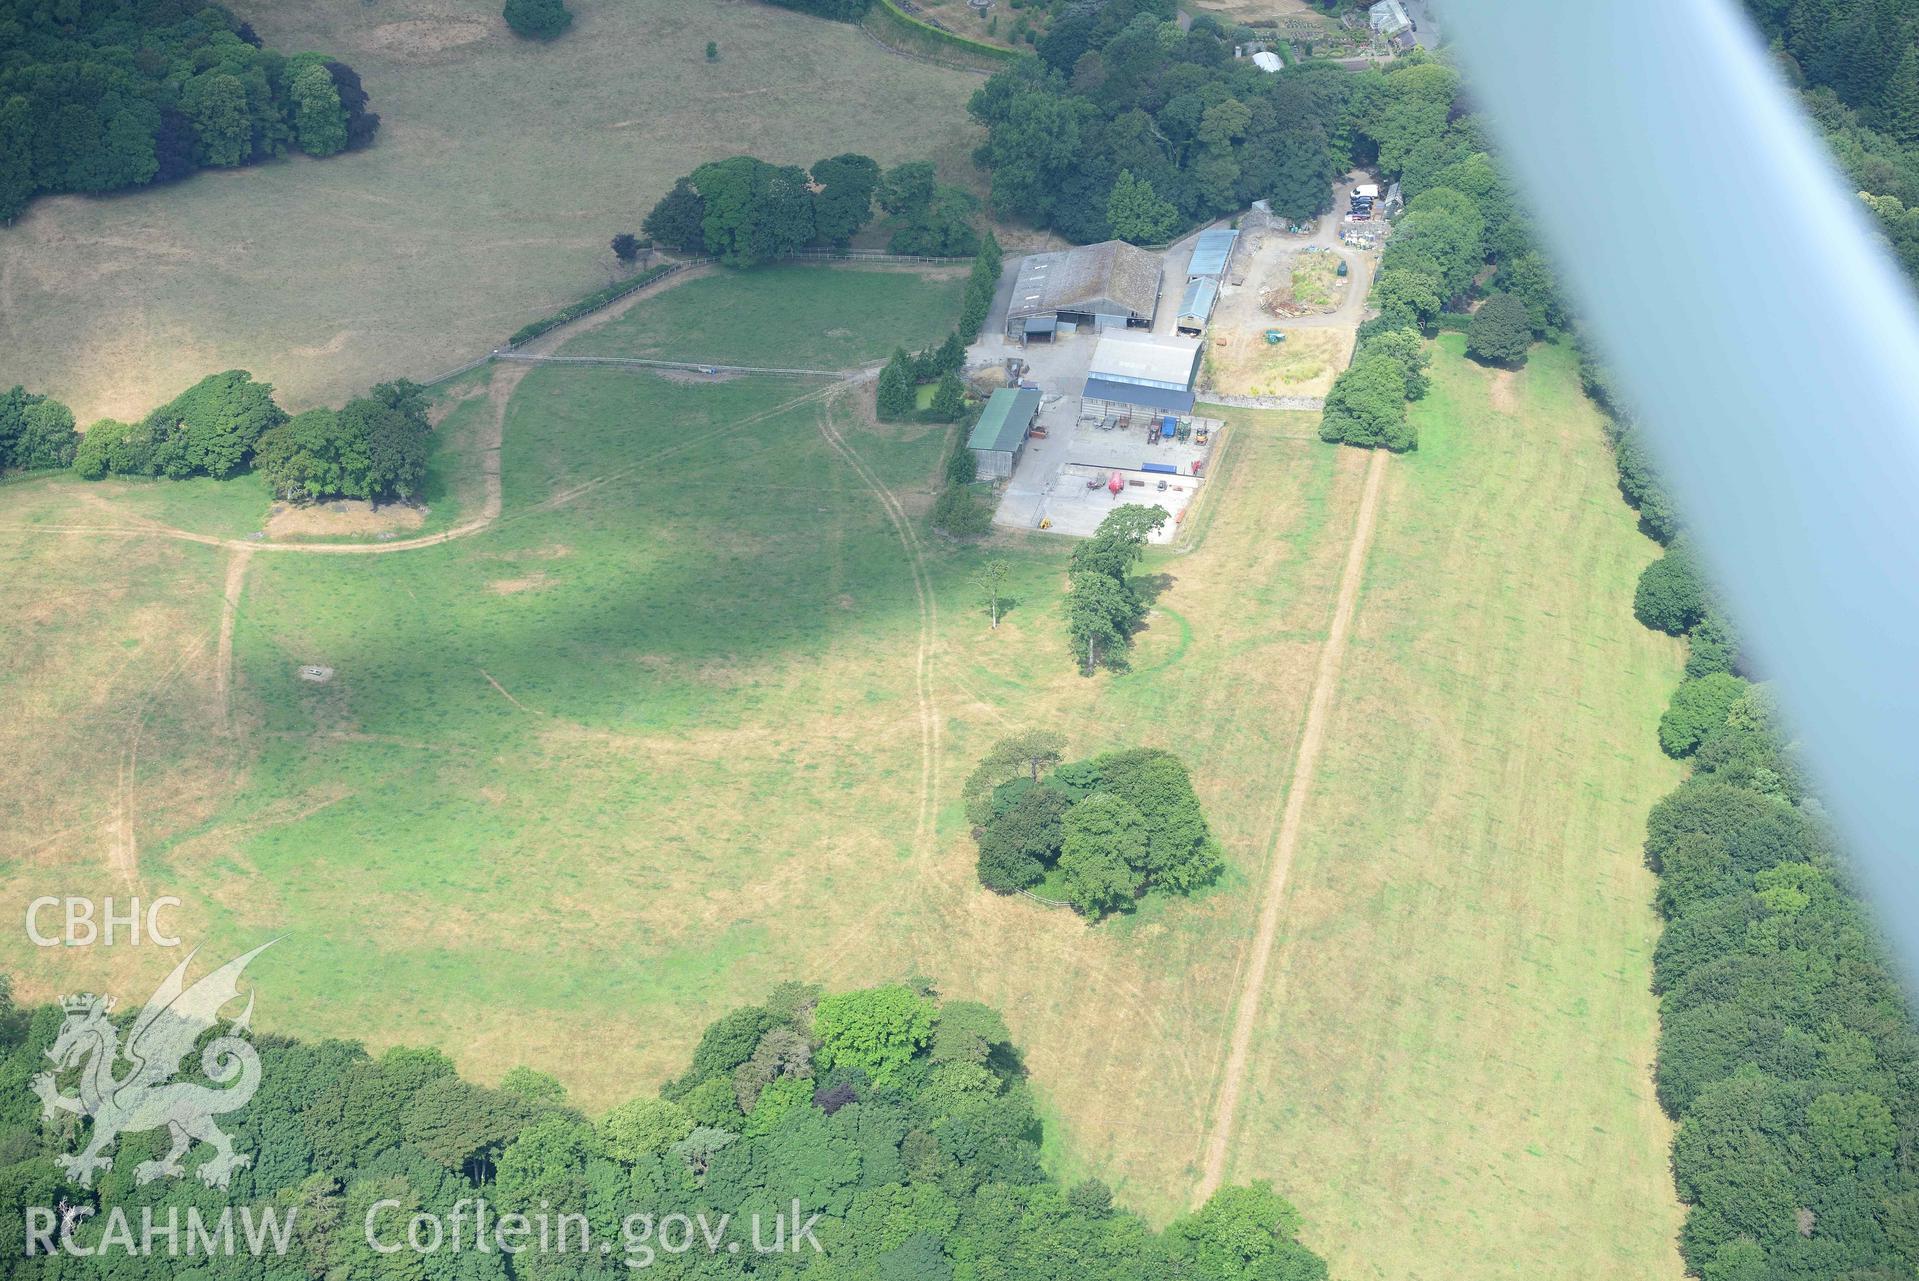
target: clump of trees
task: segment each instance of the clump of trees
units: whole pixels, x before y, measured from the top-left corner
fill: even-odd
[[[654,1097],[636,1097],[595,1118],[573,1104],[553,1077],[516,1067],[494,1088],[467,1082],[441,1052],[400,1046],[373,1057],[358,1043],[254,1035],[262,1073],[235,1144],[253,1158],[222,1192],[187,1176],[134,1187],[134,1166],[163,1150],[167,1136],[124,1135],[113,1167],[89,1190],[70,1182],[53,1159],[78,1143],[72,1127],[43,1123],[39,1100],[25,1087],[0,1092],[0,1213],[22,1258],[27,1207],[73,1206],[72,1244],[130,1260],[116,1275],[158,1279],[181,1274],[178,1258],[137,1259],[113,1249],[108,1207],[164,1224],[194,1208],[211,1223],[226,1206],[276,1212],[289,1228],[274,1266],[290,1276],[381,1277],[401,1258],[413,1214],[469,1225],[455,1275],[486,1281],[532,1276],[611,1277],[650,1267],[723,1281],[786,1272],[888,1278],[1101,1276],[1213,1281],[1324,1281],[1324,1263],[1298,1242],[1300,1214],[1266,1184],[1228,1187],[1158,1232],[1094,1180],[1067,1187],[1049,1176],[1039,1156],[1044,1125],[1026,1069],[999,1013],[975,1001],[943,1000],[922,982],[835,993],[792,981],[717,1020],[699,1040],[686,1071]],[[42,1070],[64,1017],[58,1004],[18,1008],[0,975],[0,1076],[20,1083]],[[504,1215],[570,1225],[613,1252],[543,1249],[528,1235],[518,1253],[473,1248],[472,1202],[486,1201],[489,1234]],[[712,1247],[667,1250],[659,1232],[635,1242],[629,1215],[657,1226],[675,1213],[733,1225]],[[256,1262],[214,1257],[202,1271],[220,1277],[260,1276]],[[781,1224],[779,1255],[756,1251],[747,1224],[761,1215],[760,1244],[772,1244],[774,1210],[801,1220]],[[74,1093],[73,1071],[61,1072],[60,1089]]]
[[[959,377],[965,361],[965,343],[956,331],[938,344],[913,355],[899,347],[883,368],[876,384],[876,409],[882,421],[902,421],[913,419],[949,422],[958,420],[966,411],[965,388]],[[923,412],[918,409],[918,388],[930,384],[936,388],[929,408]]]
[[[990,532],[994,507],[987,499],[975,492],[970,483],[948,482],[940,491],[929,514],[929,521],[936,530],[955,538],[978,538]]]
[[[929,161],[906,162],[887,172],[876,193],[880,207],[889,217],[889,253],[939,257],[966,257],[976,253],[981,238],[977,229],[980,202],[964,188],[938,182],[935,166]]]
[[[1124,671],[1133,633],[1146,614],[1146,607],[1129,575],[1143,557],[1148,538],[1171,518],[1163,506],[1120,505],[1103,520],[1093,536],[1076,546],[1071,561],[1065,609],[1069,642],[1083,674],[1090,675],[1101,667]]]
[[[1408,202],[1383,253],[1369,300],[1379,313],[1362,325],[1355,358],[1329,391],[1320,430],[1323,440],[1402,451],[1417,448],[1417,431],[1405,408],[1426,390],[1420,339],[1472,304],[1488,262],[1497,263],[1496,291],[1479,305],[1468,325],[1468,351],[1486,361],[1506,365],[1522,363],[1530,342],[1565,325],[1568,318],[1520,203],[1485,148],[1483,129],[1460,96],[1458,76],[1449,69],[1413,56],[1365,79],[1351,106],[1352,158],[1399,180]],[[1395,393],[1394,365],[1404,373],[1402,389]]]
[[[643,231],[651,241],[688,253],[712,255],[730,266],[749,267],[816,244],[843,249],[871,220],[882,173],[878,165],[868,157],[849,152],[814,163],[810,172],[795,166],[778,166],[744,155],[705,164],[679,180],[644,219]]]
[[[999,217],[1050,230],[1080,244],[1118,237],[1149,244],[1171,238],[1183,227],[1231,214],[1262,198],[1282,217],[1307,218],[1329,207],[1332,180],[1350,158],[1346,144],[1371,80],[1326,64],[1272,76],[1232,57],[1234,31],[1211,15],[1201,14],[1181,31],[1173,0],[1126,0],[1122,3],[1055,5],[1051,22],[1033,44],[1038,57],[1023,59],[996,73],[972,98],[968,112],[988,131],[975,159],[992,170],[991,205]]]
[[[204,167],[239,167],[299,151],[319,158],[371,144],[380,118],[366,110],[368,97],[353,69],[316,52],[288,56],[266,48],[250,27],[220,5],[186,0],[100,0],[66,8],[27,0],[0,0],[0,43],[8,52],[0,58],[0,223],[12,221],[38,193],[115,191],[184,178]]]
[[[108,474],[185,478],[199,474],[223,479],[245,468],[262,433],[286,421],[286,415],[272,399],[272,386],[254,381],[247,370],[231,370],[206,377],[135,424],[105,419],[89,428],[76,453],[73,467],[83,478],[96,479]]]
[[[298,502],[344,497],[377,500],[411,498],[425,478],[431,432],[424,389],[404,379],[379,385],[339,410],[320,408],[289,418],[272,399],[272,386],[254,381],[246,370],[232,370],[206,377],[135,424],[101,419],[67,450],[71,467],[83,479],[99,479],[109,475],[184,478],[197,475],[226,478],[252,467],[277,497]],[[0,431],[4,423],[4,401],[0,401]]]
[[[72,464],[79,439],[71,410],[63,403],[45,396],[29,393],[19,384],[0,394],[0,470],[39,471],[62,469]]]
[[[1336,379],[1325,400],[1319,431],[1322,441],[1404,452],[1417,447],[1417,431],[1408,419],[1407,402],[1423,397],[1430,385],[1426,373],[1431,357],[1419,334],[1410,328],[1375,332],[1360,341],[1351,364]]]
[[[1156,749],[1131,749],[1106,753],[1087,761],[1062,764],[1063,739],[1055,733],[1034,731],[999,742],[968,780],[964,793],[978,851],[978,875],[983,885],[1002,893],[1031,889],[1056,870],[1060,890],[1077,911],[1096,918],[1132,908],[1141,896],[1155,889],[1186,895],[1215,882],[1224,869],[1223,856],[1206,823],[1185,766],[1170,753]]]
[[[379,384],[366,396],[350,400],[342,409],[318,408],[307,411],[263,433],[255,446],[254,467],[277,497],[296,502],[310,502],[335,496],[371,500],[416,496],[426,474],[431,434],[423,389],[407,381]]]
[[[550,40],[556,38],[570,28],[574,17],[562,0],[506,0],[502,16],[515,34],[527,39]]]

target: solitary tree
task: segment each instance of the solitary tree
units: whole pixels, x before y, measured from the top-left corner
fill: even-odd
[[[714,62],[718,60],[719,56],[719,50],[716,42],[710,40],[705,47],[705,57],[708,62]]]
[[[506,0],[502,14],[511,29],[524,38],[549,40],[557,37],[570,27],[573,16],[566,8],[563,0]]]
[[[980,593],[982,602],[987,605],[993,629],[997,628],[1002,606],[1004,581],[1010,569],[1009,563],[1001,558],[991,558],[985,562],[975,574],[972,581]]]
[[[1647,565],[1641,574],[1635,595],[1634,614],[1645,626],[1674,635],[1686,634],[1704,615],[1709,603],[1709,593],[1706,581],[1687,541],[1682,538],[1670,546],[1663,556]]]
[[[1090,674],[1102,665],[1119,667],[1125,665],[1122,652],[1132,625],[1137,619],[1137,601],[1120,582],[1104,574],[1087,571],[1072,574],[1065,609],[1069,640],[1084,672]]]
[[[638,239],[630,233],[621,233],[612,239],[611,248],[619,262],[630,265],[636,260],[640,251],[640,245]]]

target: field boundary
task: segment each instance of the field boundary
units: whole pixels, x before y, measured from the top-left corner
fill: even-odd
[[[930,24],[905,12],[892,0],[877,0],[858,25],[877,44],[890,52],[926,63],[975,74],[988,75],[1023,56],[1017,51],[986,44]],[[883,38],[882,30],[912,47],[902,48]],[[947,53],[976,61],[950,61],[940,56]]]
[[[1238,998],[1227,1057],[1215,1095],[1213,1121],[1208,1134],[1193,1205],[1203,1204],[1222,1184],[1250,1056],[1251,1047],[1291,869],[1303,825],[1303,814],[1323,743],[1377,520],[1380,493],[1391,454],[1376,449],[1369,460],[1358,512],[1327,636],[1319,655],[1314,680],[1262,892],[1260,912]]]
[[[882,366],[877,364],[845,370],[833,370],[801,368],[757,367],[637,358],[601,356],[566,356],[503,351],[489,354],[488,359],[543,364],[580,365],[660,369],[710,374],[729,374],[804,377],[824,377],[840,380],[852,378]]]
[[[591,293],[559,311],[522,327],[504,344],[447,371],[419,382],[425,388],[437,387],[500,358],[549,359],[513,355],[518,349],[563,327],[596,314],[645,290],[694,268],[718,264],[719,258],[697,257],[658,264],[627,280]],[[969,257],[890,254],[884,251],[859,250],[807,249],[778,257],[772,262],[839,262],[902,265],[952,266],[974,261]],[[732,373],[767,373],[800,376],[846,376],[857,371],[780,370],[683,362],[642,361],[636,358],[619,363],[701,372],[710,368]],[[610,358],[591,358],[613,364]]]

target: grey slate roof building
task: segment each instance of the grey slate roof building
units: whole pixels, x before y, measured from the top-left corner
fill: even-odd
[[[1115,240],[1066,250],[1028,256],[1020,265],[1008,310],[1007,329],[1009,337],[1050,336],[1057,322],[1106,328],[1151,326],[1160,294],[1160,258],[1125,242]]]

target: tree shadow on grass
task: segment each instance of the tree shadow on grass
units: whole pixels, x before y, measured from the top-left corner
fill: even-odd
[[[1176,581],[1175,576],[1163,572],[1131,578],[1129,583],[1143,605],[1150,607],[1156,605],[1160,597],[1173,586]]]

